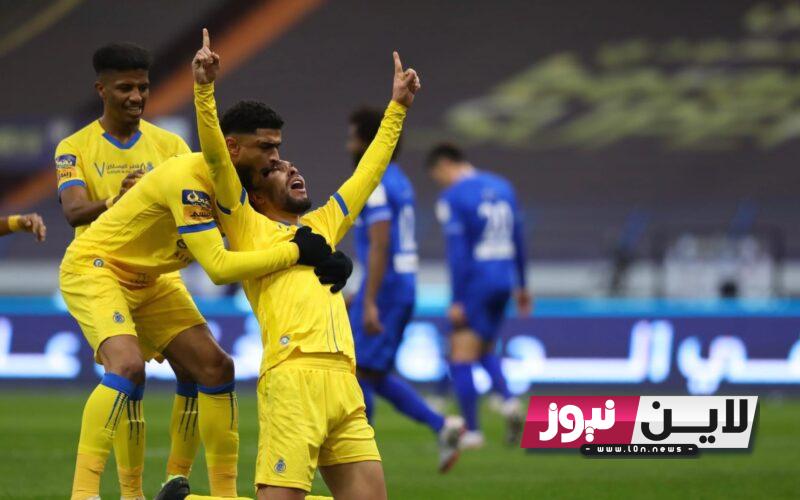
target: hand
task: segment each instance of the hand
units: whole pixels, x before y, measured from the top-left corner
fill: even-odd
[[[20,226],[24,231],[33,233],[35,236],[37,241],[42,242],[46,240],[46,226],[41,216],[37,213],[31,213],[29,214],[21,215],[19,221]]]
[[[397,102],[409,108],[413,102],[416,93],[421,87],[420,80],[415,70],[411,68],[404,70],[398,53],[393,51],[394,65],[394,76],[392,96],[392,100]]]
[[[329,290],[334,294],[340,292],[344,287],[353,269],[352,261],[347,255],[340,251],[336,251],[320,264],[315,267],[315,274],[318,276],[321,283],[333,285]]]
[[[298,264],[316,267],[331,256],[332,252],[326,241],[322,236],[312,232],[310,227],[305,226],[298,229],[291,241],[297,245],[299,249],[299,255]]]
[[[214,82],[218,73],[220,65],[219,55],[210,50],[210,37],[207,29],[203,28],[203,44],[202,49],[198,50],[192,62],[193,75],[196,83],[201,84],[206,84]]]
[[[448,317],[454,329],[455,328],[462,328],[467,326],[467,320],[465,310],[461,303],[453,303],[450,307],[448,311]]]
[[[144,170],[138,170],[128,174],[122,181],[120,190],[118,195],[114,199],[114,203],[118,202],[120,198],[138,182],[144,174]]]
[[[383,326],[380,321],[379,316],[379,310],[374,301],[365,299],[364,302],[363,319],[363,323],[365,330],[368,335],[376,335],[383,332]]]
[[[532,313],[532,298],[530,294],[526,289],[522,288],[518,288],[514,291],[514,295],[517,305],[517,315],[521,317],[528,316]]]

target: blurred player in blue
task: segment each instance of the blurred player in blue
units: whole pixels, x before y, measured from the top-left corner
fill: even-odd
[[[349,315],[354,336],[357,361],[358,378],[364,394],[368,418],[372,420],[374,392],[386,399],[402,413],[432,429],[439,437],[440,454],[439,471],[446,472],[458,458],[458,440],[464,429],[463,419],[459,417],[445,417],[432,410],[424,400],[406,381],[391,373],[395,363],[395,356],[406,326],[413,314],[418,263],[417,248],[415,236],[415,204],[413,187],[401,168],[395,161],[399,150],[398,145],[381,183],[370,197],[355,224],[356,252],[364,270],[364,279],[358,292],[352,303]],[[356,166],[377,133],[383,114],[379,109],[361,108],[351,115],[347,146]]]
[[[440,144],[428,153],[426,165],[433,180],[443,188],[436,210],[445,234],[447,258],[451,276],[452,302],[448,314],[452,327],[450,338],[450,370],[454,390],[468,428],[461,440],[461,449],[478,448],[485,442],[478,423],[478,396],[473,379],[473,366],[479,362],[490,376],[493,389],[504,399],[500,409],[508,424],[508,443],[516,444],[520,442],[523,418],[519,401],[511,395],[501,368],[500,359],[495,353],[495,342],[511,296],[515,297],[519,314],[528,315],[531,309],[531,298],[525,287],[525,249],[522,222],[515,193],[511,183],[498,175],[477,169],[469,163],[458,148],[449,144]]]

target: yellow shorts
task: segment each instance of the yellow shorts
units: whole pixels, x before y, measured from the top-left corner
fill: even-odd
[[[310,491],[316,467],[364,461],[381,461],[374,437],[374,431],[367,421],[362,391],[352,370],[351,360],[340,354],[311,354],[297,353],[260,376],[258,384],[259,437],[255,479],[256,486],[265,485],[295,488]]]
[[[198,310],[178,273],[172,273],[158,277],[153,285],[136,289],[130,289],[120,284],[113,272],[106,269],[91,269],[79,274],[62,270],[60,274],[60,289],[69,311],[79,324],[85,337],[93,349],[96,361],[100,362],[98,350],[103,341],[111,337],[121,335],[136,335],[145,360],[156,359],[163,362],[161,353],[179,333],[191,327],[205,323],[205,320]]]

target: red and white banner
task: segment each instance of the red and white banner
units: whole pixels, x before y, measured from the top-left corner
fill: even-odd
[[[532,396],[522,439],[522,448],[595,448],[599,445],[687,445],[691,448],[741,449],[749,447],[758,396]]]

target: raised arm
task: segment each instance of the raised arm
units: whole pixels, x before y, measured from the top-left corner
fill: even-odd
[[[243,200],[243,189],[229,154],[226,142],[219,123],[214,95],[214,81],[219,70],[219,56],[210,50],[210,38],[207,30],[203,28],[203,46],[197,53],[192,63],[194,78],[194,98],[197,120],[199,141],[204,158],[208,166],[215,189],[216,201],[223,209],[229,212],[237,208]]]
[[[407,110],[413,102],[416,93],[421,87],[419,78],[414,69],[403,69],[398,53],[394,51],[394,76],[392,98],[385,112],[378,132],[362,157],[353,175],[340,187],[327,204],[311,214],[311,218],[320,220],[320,224],[324,225],[334,244],[341,240],[363,208],[368,198],[378,185],[389,163],[400,136]]]

